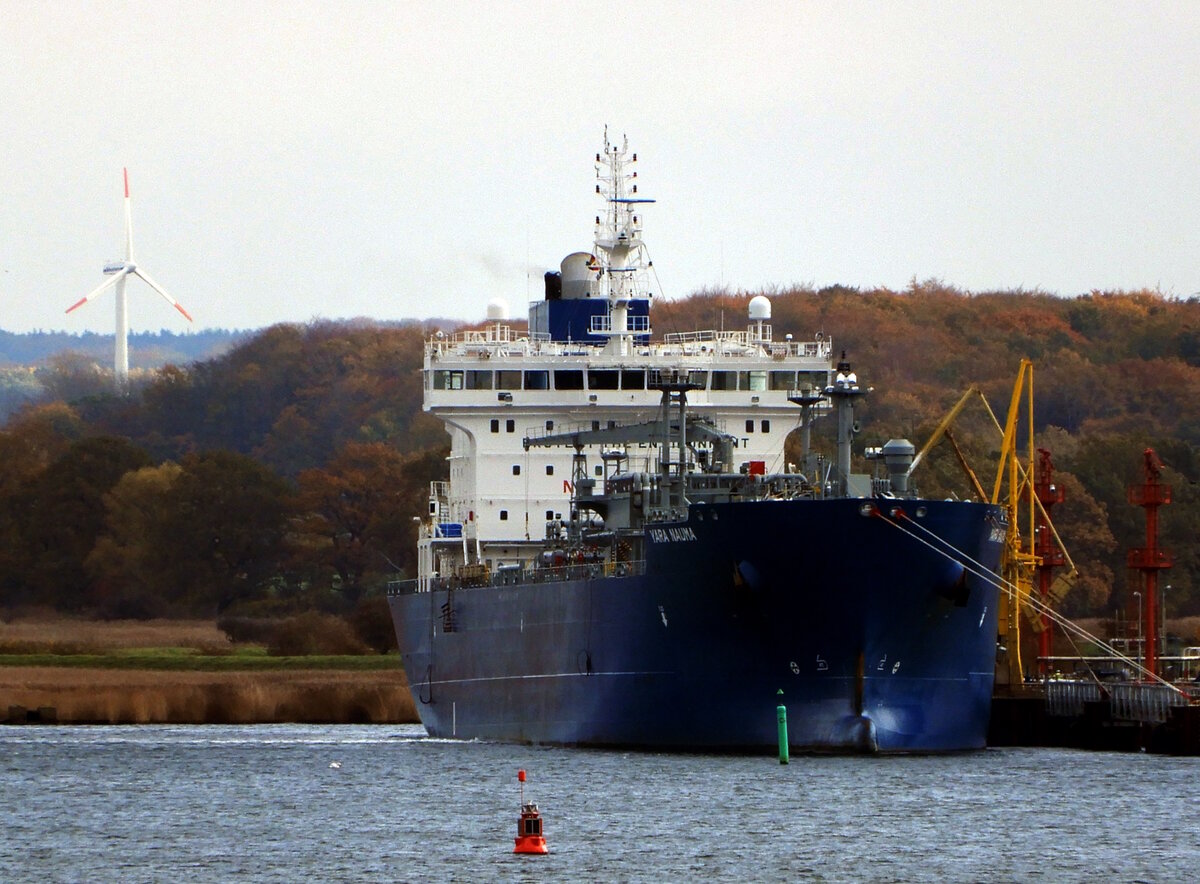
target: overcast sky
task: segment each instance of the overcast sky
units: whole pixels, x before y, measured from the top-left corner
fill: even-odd
[[[589,248],[597,203],[592,160],[607,124],[639,153],[639,195],[658,199],[644,213],[646,239],[666,298],[718,286],[749,290],[800,283],[904,288],[911,279],[937,278],[971,292],[1022,287],[1073,296],[1093,289],[1150,288],[1184,298],[1200,292],[1200,2],[735,3],[395,2],[0,2],[0,330],[112,331],[112,293],[67,316],[64,310],[102,281],[101,265],[122,255],[121,167],[128,166],[133,193],[135,258],[206,327],[247,329],[317,318],[482,318],[489,299],[504,298],[515,317],[541,292],[541,274],[569,252]],[[128,286],[134,330],[186,329],[186,321],[136,279]]]

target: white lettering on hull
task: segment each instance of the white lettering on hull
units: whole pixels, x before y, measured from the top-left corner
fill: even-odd
[[[648,534],[652,542],[657,543],[686,542],[692,542],[698,540],[690,527],[684,526],[683,527],[655,528],[648,529]]]

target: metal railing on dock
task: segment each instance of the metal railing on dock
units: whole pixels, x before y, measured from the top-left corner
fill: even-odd
[[[1187,697],[1171,687],[1159,684],[1083,681],[1050,679],[1045,682],[1046,709],[1049,715],[1061,717],[1077,717],[1083,715],[1085,704],[1107,701],[1111,718],[1115,720],[1148,723],[1162,723],[1168,720],[1170,707],[1187,706]]]

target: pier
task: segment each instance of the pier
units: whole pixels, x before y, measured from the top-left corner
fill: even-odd
[[[1187,692],[1163,684],[1143,682],[1050,679],[1005,689],[994,696],[987,746],[1057,747],[1130,752],[1138,751],[1200,757],[1200,691]]]

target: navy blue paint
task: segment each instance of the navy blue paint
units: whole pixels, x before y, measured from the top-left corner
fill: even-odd
[[[998,589],[968,573],[966,605],[951,599],[962,569],[879,519],[860,515],[861,500],[765,501],[691,507],[687,527],[697,540],[647,543],[647,571],[641,576],[454,590],[455,633],[440,630],[444,591],[390,597],[405,667],[424,724],[431,735],[544,743],[773,751],[777,748],[776,709],[780,688],[789,711],[789,735],[792,748],[894,752],[949,751],[984,747],[989,716],[995,655]],[[1002,549],[993,532],[999,510],[960,501],[899,501],[910,514],[924,506],[922,525],[994,570]],[[863,657],[862,714],[855,708],[859,654]]]

